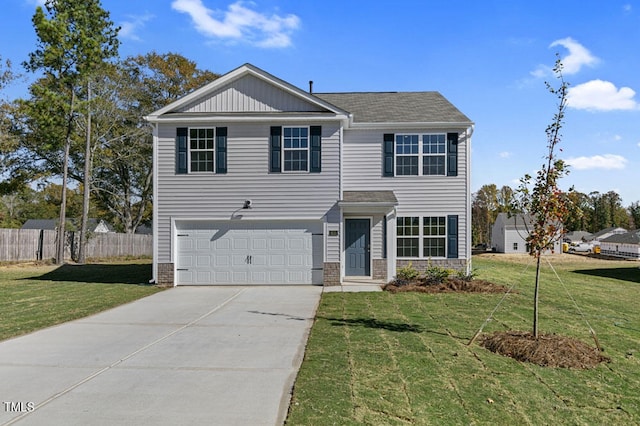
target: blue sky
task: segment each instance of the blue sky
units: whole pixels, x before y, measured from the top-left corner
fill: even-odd
[[[487,183],[516,187],[519,178],[540,168],[545,152],[546,139],[544,131],[556,110],[556,99],[546,91],[544,81],[556,82],[550,72],[558,52],[565,63],[565,80],[571,83],[569,105],[563,130],[561,157],[571,165],[570,175],[562,180],[565,189],[573,185],[580,192],[616,190],[626,206],[640,199],[640,94],[640,1],[547,0],[475,1],[254,0],[102,0],[102,5],[121,28],[121,56],[158,52],[177,52],[196,62],[200,68],[223,73],[249,62],[305,90],[313,79],[315,92],[356,91],[439,91],[476,123],[472,146],[472,191]],[[35,47],[35,38],[31,18],[38,0],[4,0],[0,22],[0,56],[19,65]],[[4,92],[5,97],[25,96],[25,85],[18,84]]]

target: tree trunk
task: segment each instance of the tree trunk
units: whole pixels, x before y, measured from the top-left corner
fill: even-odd
[[[71,96],[69,113],[63,160],[63,174],[60,211],[58,229],[58,236],[56,256],[56,264],[64,264],[65,244],[66,237],[65,233],[66,229],[66,200],[67,192],[68,166],[73,122],[74,102],[74,91],[72,86],[71,88]]]
[[[536,275],[535,279],[534,300],[534,307],[533,330],[533,336],[537,339],[539,335],[538,332],[538,310],[539,292],[539,288],[540,268],[541,254],[537,252]]]
[[[70,147],[70,140],[68,137],[65,143],[65,148],[63,160],[63,174],[60,211],[57,239],[56,264],[60,265],[64,263],[65,245],[66,205],[67,180],[68,178],[68,162]]]
[[[86,137],[84,175],[84,180],[83,205],[79,243],[78,259],[78,263],[83,264],[86,262],[86,250],[88,218],[90,206],[91,169],[91,109],[90,105],[91,99],[91,86],[88,80],[87,87],[87,97],[88,107]]]

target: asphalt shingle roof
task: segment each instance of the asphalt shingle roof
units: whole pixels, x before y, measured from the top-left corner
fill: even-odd
[[[622,234],[615,234],[604,239],[600,242],[614,243],[625,244],[640,244],[640,229],[632,231]]]
[[[382,203],[397,204],[398,201],[393,191],[383,190],[379,191],[343,191],[343,202],[354,203]]]
[[[353,114],[353,121],[357,123],[384,123],[393,122],[404,123],[421,122],[438,123],[465,123],[472,124],[471,120],[460,111],[443,96],[439,92],[433,91],[426,92],[358,92],[336,93],[314,93],[315,96]]]

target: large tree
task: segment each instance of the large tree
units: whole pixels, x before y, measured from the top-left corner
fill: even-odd
[[[35,139],[45,140],[45,156],[59,164],[53,171],[62,175],[62,182],[56,263],[64,263],[64,236],[66,217],[66,198],[69,158],[76,123],[75,116],[78,109],[78,94],[91,76],[108,60],[116,56],[119,44],[117,37],[118,29],[110,19],[107,11],[102,8],[99,0],[46,0],[44,8],[38,6],[32,20],[37,37],[37,47],[29,56],[29,61],[24,63],[26,70],[44,75],[30,89],[32,97],[28,106],[31,127],[30,132],[52,131],[51,133],[32,135]],[[40,151],[40,146],[31,146],[36,152]]]
[[[628,207],[628,211],[632,222],[630,228],[636,229],[640,229],[640,202],[638,201],[631,203],[632,204]]]
[[[93,108],[93,121],[96,139],[94,170],[94,187],[96,198],[100,206],[111,213],[117,228],[132,234],[140,224],[150,220],[152,196],[152,141],[153,127],[143,120],[145,116],[215,79],[219,76],[209,71],[198,69],[195,63],[176,53],[160,54],[153,52],[148,54],[128,58],[96,82],[94,88],[99,94]]]

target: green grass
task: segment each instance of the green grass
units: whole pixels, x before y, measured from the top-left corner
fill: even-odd
[[[16,265],[0,267],[0,310],[2,321],[0,321],[0,340],[28,333],[43,328],[100,312],[160,291],[159,287],[147,285],[151,275],[151,266],[148,260],[117,264],[65,265],[60,267],[54,266],[32,266]]]
[[[597,333],[600,342],[611,362],[590,370],[576,370],[540,367],[491,353],[477,344],[467,345],[503,295],[460,294],[378,293],[324,293],[310,336],[304,360],[296,382],[287,425],[318,425],[495,424],[504,425],[539,424],[639,424],[640,419],[640,311],[636,306],[640,297],[640,271],[638,263],[593,261],[585,263],[582,257],[564,255],[562,261],[552,261],[564,284],[579,306],[579,311],[549,267],[544,268],[541,284],[540,309],[540,331],[573,336],[593,345],[587,321]],[[509,286],[515,283],[518,293],[508,296],[484,331],[489,332],[508,329],[529,331],[532,326],[533,264],[525,271],[528,258],[490,257],[473,259],[480,278]]]

